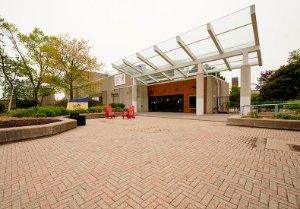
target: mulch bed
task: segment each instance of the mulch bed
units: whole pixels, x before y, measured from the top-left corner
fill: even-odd
[[[40,125],[47,124],[60,121],[59,119],[41,118],[36,118],[24,119],[8,118],[7,116],[7,118],[0,120],[0,128],[4,128],[17,127],[25,126]]]

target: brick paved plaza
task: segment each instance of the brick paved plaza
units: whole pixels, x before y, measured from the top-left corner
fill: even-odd
[[[140,116],[133,120],[112,119],[96,119],[87,121],[87,126],[82,127],[51,137],[0,145],[0,208],[158,208],[282,208],[300,208],[300,152],[268,150],[264,148],[265,139],[270,138],[300,141],[300,132],[278,130],[249,128],[226,126],[224,122],[215,122],[192,120],[145,117]]]

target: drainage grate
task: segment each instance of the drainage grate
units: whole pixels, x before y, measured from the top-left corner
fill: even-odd
[[[290,147],[292,151],[295,151],[300,152],[300,145],[294,145],[290,144]]]

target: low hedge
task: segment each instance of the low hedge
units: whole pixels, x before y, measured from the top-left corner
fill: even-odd
[[[115,112],[121,112],[126,111],[129,109],[127,108],[115,107],[117,108],[113,108],[111,109]]]
[[[105,109],[105,107],[103,106],[92,106],[94,107],[90,107],[88,110],[89,113],[100,113],[104,111]]]
[[[112,103],[109,105],[113,108],[125,108],[125,104],[121,103]]]
[[[273,115],[273,118],[281,119],[292,120],[300,120],[300,111],[297,111],[297,112],[293,114],[281,113],[280,113]]]
[[[71,110],[68,112],[73,113],[80,113],[78,114],[87,113],[99,113],[104,112],[105,108],[104,106],[93,106],[95,107],[91,107],[87,109],[83,109]]]
[[[53,117],[58,116],[67,115],[71,113],[99,113],[103,112],[105,108],[102,106],[98,106],[92,107],[86,110],[84,109],[72,110],[68,110],[64,107],[56,107],[51,106],[47,107],[34,107],[26,109],[18,109],[12,110],[8,112],[8,115],[14,117]]]
[[[8,115],[14,117],[51,117],[63,115],[68,115],[69,113],[69,111],[64,107],[31,107],[33,108],[23,109],[18,109],[12,110],[8,112]]]

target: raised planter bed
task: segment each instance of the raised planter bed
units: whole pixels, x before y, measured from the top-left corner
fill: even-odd
[[[227,125],[238,126],[256,127],[263,128],[279,129],[290,130],[295,130],[300,131],[300,120],[290,120],[276,119],[256,118],[242,118],[239,116],[235,116],[227,118]]]
[[[55,120],[58,120],[58,122],[54,122],[42,125],[34,125],[17,127],[5,128],[1,128],[0,131],[0,143],[16,141],[26,139],[36,138],[38,137],[49,136],[69,130],[77,127],[77,122],[74,120],[66,118],[61,117],[61,118]]]
[[[87,117],[86,118],[86,119],[90,119],[103,118],[105,117],[105,113],[90,113],[88,114],[79,114]]]
[[[29,119],[18,119],[4,120],[0,120],[0,128],[5,128],[18,127],[25,126],[40,125],[52,123],[61,121],[59,119],[47,118],[31,118]]]

